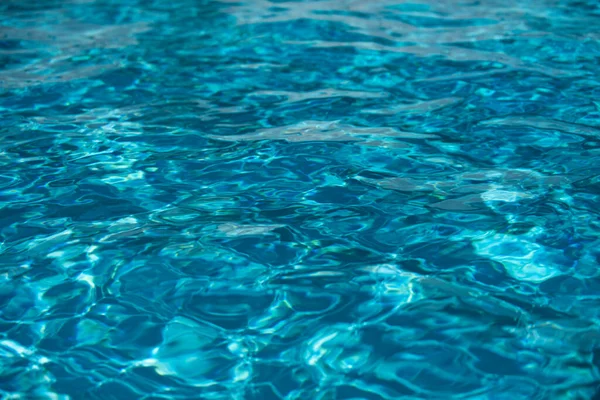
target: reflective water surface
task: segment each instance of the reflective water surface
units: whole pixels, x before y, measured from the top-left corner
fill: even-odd
[[[436,0],[305,0],[5,0],[0,3],[0,388],[5,399],[492,399],[591,399],[600,393],[600,7],[598,1]]]

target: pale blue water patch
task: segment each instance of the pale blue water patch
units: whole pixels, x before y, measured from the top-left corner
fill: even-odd
[[[0,5],[0,389],[6,399],[600,399],[600,218],[600,8],[595,1],[539,0],[525,5],[515,0],[467,2],[438,1],[127,0],[4,0]]]

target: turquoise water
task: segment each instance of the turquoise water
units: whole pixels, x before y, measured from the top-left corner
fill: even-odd
[[[397,0],[268,1],[264,0],[3,0],[0,5],[0,388],[3,399],[311,399],[591,399],[600,397],[600,36],[600,7],[596,1],[441,0],[407,3]]]

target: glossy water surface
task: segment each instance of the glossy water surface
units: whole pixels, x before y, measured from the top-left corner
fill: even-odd
[[[0,7],[0,389],[4,399],[311,399],[590,399],[597,395],[600,379],[600,7],[595,0],[413,0],[327,0],[323,1],[239,0],[3,0]]]

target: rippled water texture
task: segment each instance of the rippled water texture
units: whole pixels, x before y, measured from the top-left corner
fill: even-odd
[[[7,399],[289,399],[599,399],[600,365],[600,5],[597,1],[442,0],[408,3],[397,0],[268,1],[264,0],[3,0],[0,7],[0,397]]]

